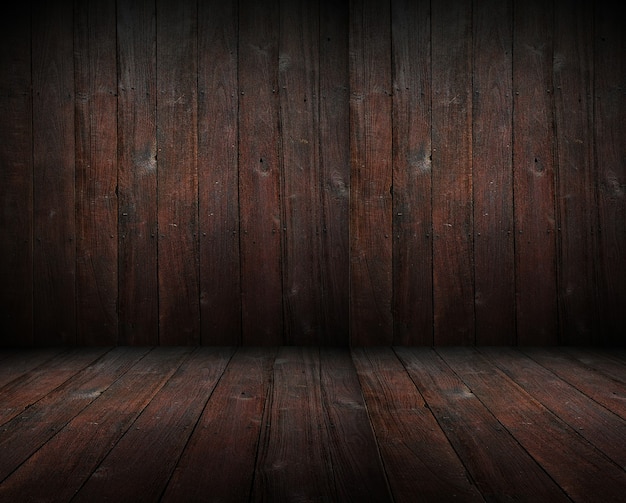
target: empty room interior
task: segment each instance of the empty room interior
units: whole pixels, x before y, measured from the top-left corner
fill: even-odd
[[[26,0],[5,8],[0,25],[0,503],[378,502],[623,502],[626,487],[626,9],[609,0]]]

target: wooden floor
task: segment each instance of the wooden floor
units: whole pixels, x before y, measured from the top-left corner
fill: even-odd
[[[190,502],[199,501],[338,502],[559,501],[594,502],[626,501],[626,351],[619,350],[476,348],[374,348],[368,349],[296,348],[114,348],[0,351],[0,502]]]

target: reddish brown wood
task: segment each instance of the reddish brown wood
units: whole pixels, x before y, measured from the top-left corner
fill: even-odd
[[[515,285],[512,156],[512,32],[513,28],[512,1],[493,0],[474,3],[473,16],[473,57],[472,78],[473,96],[472,155],[474,238],[474,263],[476,334],[476,343],[481,345],[512,344],[515,340]]]
[[[498,420],[541,465],[554,481],[575,501],[620,501],[626,486],[623,469],[612,462],[584,439],[573,429],[547,409],[543,405],[508,378],[474,350],[463,348],[444,348],[436,350],[472,391],[491,411]]]
[[[541,344],[554,344],[558,342],[556,283],[555,168],[554,152],[552,63],[553,59],[552,37],[553,11],[551,3],[536,0],[515,4],[514,15],[513,81],[514,95],[513,105],[515,224],[517,342],[524,345]]]
[[[79,414],[6,479],[2,482],[2,497],[11,500],[49,500],[52,494],[55,501],[69,501],[90,476],[159,390],[171,377],[192,350],[180,348],[160,348],[150,353],[119,379],[97,400]],[[63,453],[62,463],[59,458],[59,453]]]
[[[0,447],[4,455],[0,458],[0,480],[4,479],[40,447],[44,444],[85,408],[100,396],[133,365],[148,352],[148,348],[136,348],[120,347],[108,352],[72,377],[63,384],[52,390],[2,427],[0,438]]]
[[[271,397],[268,401],[259,448],[251,501],[336,501],[332,480],[332,462],[329,450],[328,433],[324,427],[324,418],[321,410],[319,353],[317,348],[281,347],[274,363]]]
[[[471,90],[472,60],[471,3],[450,1],[432,3],[432,196],[433,244],[433,277],[434,341],[435,345],[456,344],[471,344],[475,342],[474,323],[473,230],[472,195],[472,113]]]
[[[59,347],[57,348],[47,348],[43,349],[37,348],[31,348],[26,352],[15,348],[14,353],[8,350],[5,352],[3,351],[4,356],[0,365],[0,387],[1,387],[53,358],[64,350]]]
[[[349,337],[349,218],[350,164],[349,113],[348,25],[349,5],[348,0],[320,0],[319,79],[319,161],[322,182],[320,186],[321,226],[320,284],[323,298],[324,322],[319,338],[320,344],[349,345]]]
[[[393,281],[394,344],[425,344],[430,346],[433,342],[432,265],[432,239],[431,100],[431,56],[430,3],[426,1],[397,0],[392,3],[393,81]]]
[[[21,3],[12,7],[11,15],[2,16],[0,23],[0,95],[0,136],[3,140],[0,145],[0,195],[2,202],[0,209],[0,227],[3,236],[0,243],[0,324],[3,328],[0,346],[27,346],[33,344],[33,174],[33,150],[31,75],[31,41],[30,4]]]
[[[200,415],[231,357],[234,350],[226,348],[198,348],[178,369],[152,399],[131,427],[93,473],[73,499],[77,501],[91,502],[99,500],[117,500],[122,493],[125,501],[157,501],[162,493]]]
[[[626,329],[626,311],[623,307],[623,300],[626,296],[626,222],[626,199],[625,195],[626,177],[626,131],[623,123],[626,112],[626,100],[624,96],[624,83],[626,79],[626,64],[622,55],[626,49],[626,14],[624,9],[617,9],[612,1],[604,0],[594,4],[594,124],[595,166],[597,179],[598,223],[598,275],[601,334],[593,341],[623,346]]]
[[[115,5],[105,0],[94,2],[76,2],[74,17],[74,54],[75,60],[74,81],[76,96],[75,122],[76,126],[76,215],[77,239],[76,248],[77,342],[87,345],[116,345],[118,338],[117,295],[118,291],[117,224],[117,101],[116,14]]]
[[[392,501],[384,471],[355,370],[349,351],[341,349],[321,349],[320,354],[320,374],[321,404],[325,426],[328,433],[328,444],[333,471],[333,475],[337,501],[348,502],[374,501],[379,502]]]
[[[442,501],[458,498],[464,501],[484,501],[475,486],[471,484],[466,471],[414,384],[391,349],[374,349],[358,348],[351,351],[370,418],[377,440],[393,498],[397,502],[414,501],[416,493],[425,500]]]
[[[104,354],[107,350],[103,348],[91,348],[87,349],[74,349],[66,351],[52,359],[15,378],[0,388],[0,426],[20,414],[24,410],[51,392]]]
[[[203,344],[239,344],[241,340],[241,307],[239,233],[238,158],[238,119],[237,115],[238,93],[238,51],[237,38],[238,19],[237,0],[215,0],[198,3],[198,174],[200,243],[199,248],[201,329],[201,340]]]
[[[196,344],[200,342],[200,324],[198,250],[197,107],[197,2],[189,0],[175,1],[157,1],[157,153],[158,246],[159,310],[159,343],[166,345]]]
[[[283,246],[282,258],[284,298],[284,342],[290,344],[310,344],[319,342],[318,337],[323,324],[320,257],[322,228],[321,205],[321,186],[322,180],[319,165],[319,6],[316,0],[285,0],[280,3],[280,31],[278,72],[280,121],[282,178]]]
[[[244,344],[279,344],[283,339],[283,291],[281,271],[281,242],[286,223],[282,221],[280,196],[281,172],[279,153],[278,51],[279,19],[278,1],[259,2],[252,0],[242,0],[239,7],[239,168],[241,272],[242,306],[242,340]]]
[[[156,35],[155,4],[150,1],[121,0],[117,3],[118,115],[117,125],[118,155],[118,168],[119,314],[119,343],[124,344],[154,345],[158,343],[157,223],[156,188],[157,184],[156,117]]]
[[[75,189],[75,165],[73,4],[73,0],[64,0],[54,3],[35,1],[32,6],[32,57],[33,109],[32,122],[33,144],[33,227],[34,231],[33,254],[33,280],[34,342],[40,345],[76,343],[75,277],[76,263]],[[25,158],[32,152],[23,152]]]
[[[275,349],[241,348],[234,355],[209,400],[167,486],[162,498],[162,502],[205,502],[208,494],[215,500],[237,502],[249,500],[264,409],[268,400]],[[206,453],[221,453],[215,457]]]
[[[467,468],[478,488],[486,500],[498,501],[513,500],[542,501],[569,501],[559,486],[545,473],[541,467],[519,444],[516,440],[498,421],[484,405],[432,349],[402,347],[395,350],[453,447]]]
[[[597,233],[597,204],[595,190],[595,172],[593,168],[593,108],[591,75],[593,62],[593,32],[592,28],[593,8],[590,2],[561,0],[555,3],[554,51],[555,55],[554,70],[555,116],[558,163],[558,191],[559,281],[559,317],[561,324],[561,342],[571,344],[591,344],[597,331],[598,321],[596,299],[594,256],[594,240]]]
[[[351,151],[350,220],[350,323],[352,343],[358,345],[390,344],[393,339],[392,291],[392,107],[390,5],[372,0],[351,1],[349,42],[350,52],[350,147]]]

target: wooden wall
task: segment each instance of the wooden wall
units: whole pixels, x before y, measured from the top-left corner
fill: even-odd
[[[58,0],[15,3],[1,21],[0,40],[0,322],[3,345],[217,344],[462,345],[623,343],[626,333],[626,103],[625,18],[610,1],[534,0],[232,0]]]

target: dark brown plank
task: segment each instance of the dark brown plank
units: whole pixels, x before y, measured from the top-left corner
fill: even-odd
[[[591,344],[597,331],[597,314],[594,261],[594,243],[597,227],[593,140],[593,103],[592,96],[593,32],[592,28],[593,8],[592,2],[559,0],[555,4],[554,51],[555,55],[554,74],[556,141],[558,157],[558,188],[559,271],[559,314],[562,344]]]
[[[0,425],[6,423],[56,388],[61,385],[77,373],[103,355],[107,350],[103,348],[90,348],[88,349],[74,349],[66,351],[12,380],[0,389]]]
[[[275,349],[241,348],[234,355],[209,400],[165,490],[161,502],[205,502],[209,494],[215,501],[234,502],[249,501],[263,415],[268,397]]]
[[[278,98],[278,30],[279,19],[278,0],[263,2],[251,0],[241,0],[239,8],[239,161],[240,224],[242,312],[242,342],[251,346],[256,344],[275,345],[282,343],[283,325],[283,294],[281,270],[281,236],[284,231],[281,219],[280,188],[281,171],[278,144],[279,137],[278,124],[279,119]]]
[[[564,380],[578,389],[594,400],[621,417],[626,420],[626,385],[623,380],[619,380],[597,368],[592,362],[585,363],[559,350],[524,348],[524,352],[536,361],[556,374]]]
[[[163,385],[167,382],[192,349],[180,348],[159,348],[151,352],[119,379],[102,395],[70,422],[6,479],[2,483],[2,496],[8,500],[45,501],[69,501],[91,475],[101,462]],[[58,454],[62,452],[62,463]]]
[[[512,160],[512,47],[513,13],[512,1],[489,0],[475,3],[473,11],[473,61],[472,74],[473,98],[472,107],[473,113],[472,141],[474,238],[474,256],[476,343],[480,345],[513,344],[515,337],[515,282]]]
[[[0,197],[2,201],[0,208],[0,227],[3,236],[0,242],[0,324],[3,328],[0,338],[0,346],[28,346],[33,344],[33,178],[33,153],[31,70],[31,13],[30,4],[24,2],[12,6],[11,15],[3,15],[0,24],[0,135],[2,141],[0,148]]]
[[[319,338],[321,344],[349,345],[349,242],[349,202],[350,168],[348,36],[349,1],[345,0],[320,0],[320,25],[319,84],[320,88],[319,135],[319,159],[322,181],[321,187],[322,229],[322,248],[320,258],[321,273],[320,280],[323,296],[324,322]]]
[[[156,104],[156,32],[155,5],[153,1],[119,0],[117,4],[118,84],[118,181],[119,251],[119,343],[124,344],[155,345],[158,341],[157,225]]]
[[[115,4],[106,0],[93,2],[76,2],[74,17],[74,48],[75,68],[74,81],[76,97],[75,121],[76,127],[76,249],[77,343],[87,345],[115,345],[118,340],[117,295],[118,290],[117,245],[117,97],[116,22]]]
[[[404,368],[391,349],[374,349],[358,348],[351,351],[374,432],[376,436],[394,502],[413,502],[417,493],[425,501],[443,501],[457,499],[464,501],[484,501],[475,486],[471,484],[466,471]]]
[[[321,410],[319,349],[290,346],[280,348],[274,363],[272,388],[263,425],[256,466],[251,501],[336,501],[332,473],[332,462],[329,451],[328,434],[324,426],[324,418]]]
[[[201,340],[203,344],[239,344],[241,340],[241,312],[239,228],[238,169],[238,128],[237,113],[238,93],[237,66],[238,54],[237,37],[238,19],[237,0],[212,0],[198,3],[198,131],[198,177],[200,242],[199,249],[201,329]]]
[[[26,351],[16,349],[14,354],[6,353],[0,364],[0,387],[18,378],[22,375],[30,371],[55,357],[64,350],[61,348],[33,348]]]
[[[393,78],[393,281],[394,344],[433,345],[432,267],[432,239],[431,100],[432,96],[431,73],[430,3],[426,1],[394,0],[391,5],[392,24]]]
[[[500,348],[484,349],[480,348],[480,352],[488,356],[492,364],[504,371],[511,379],[593,445],[620,466],[626,466],[626,421],[603,407],[551,372],[525,356],[521,353],[510,348]]]
[[[101,500],[120,501],[158,501],[199,417],[233,353],[230,348],[198,348],[185,361],[153,398],[130,428],[82,487],[72,500],[90,502]],[[220,456],[215,452],[214,457],[219,460]]]
[[[328,442],[336,493],[336,501],[355,502],[374,501],[379,502],[392,501],[379,452],[369,419],[352,359],[349,350],[324,348],[320,352],[320,381],[322,408],[326,429],[328,433]]]
[[[114,349],[92,363],[60,386],[53,390],[3,426],[0,435],[0,445],[3,455],[0,459],[0,481],[4,479],[31,455],[51,438],[86,407],[107,390],[107,388],[148,352],[148,348],[135,348],[121,347]]]
[[[392,290],[392,107],[390,7],[388,3],[371,0],[358,0],[350,4],[349,48],[350,52],[350,140],[351,162],[350,205],[350,316],[351,342],[356,345],[390,344],[393,339]]]
[[[32,50],[33,112],[32,121],[33,147],[34,263],[33,267],[34,337],[35,344],[45,345],[75,343],[76,339],[75,279],[76,273],[75,176],[74,79],[73,0],[61,0],[53,3],[37,1],[32,4]]]
[[[200,342],[200,325],[198,249],[197,110],[197,2],[189,0],[158,0],[157,5],[157,141],[158,162],[157,177],[158,218],[159,343],[166,345],[196,344]]]
[[[567,497],[534,459],[529,455],[470,390],[441,359],[433,349],[401,347],[395,350],[453,447],[463,462],[484,498],[489,501],[570,501]]]
[[[626,384],[626,364],[621,360],[612,358],[612,353],[608,353],[601,350],[589,350],[585,348],[577,347],[566,347],[561,348],[564,353],[575,358],[588,367],[594,370],[601,372],[611,378]]]
[[[626,50],[626,11],[617,7],[611,0],[604,0],[594,3],[594,124],[594,132],[599,228],[598,274],[601,333],[595,342],[624,346],[624,335],[626,331],[626,311],[623,306],[626,295],[626,201],[624,190],[626,183],[626,130],[623,123],[626,112],[626,100],[624,96],[624,83],[626,79],[626,63],[623,56]]]
[[[517,324],[517,342],[524,345],[543,344],[556,344],[558,340],[556,274],[555,177],[552,85],[552,40],[553,12],[552,3],[536,0],[515,4],[514,13],[513,83],[514,92],[513,109],[514,160],[515,229]]]
[[[444,348],[436,350],[478,398],[517,440],[532,457],[536,459],[550,476],[573,500],[595,502],[621,501],[626,485],[623,469],[612,462],[568,425],[553,414],[474,350],[467,348]]]
[[[319,282],[321,271],[320,264],[322,224],[321,211],[321,176],[319,164],[319,6],[316,0],[282,0],[280,6],[279,73],[278,71],[283,202],[282,206],[284,229],[282,268],[283,272],[285,335],[285,344],[319,344],[318,335],[323,322],[321,286]]]
[[[434,344],[471,344],[475,342],[474,321],[473,232],[472,197],[472,112],[471,97],[472,53],[472,12],[470,3],[450,0],[433,2],[432,7],[432,192],[433,248],[433,282]]]

